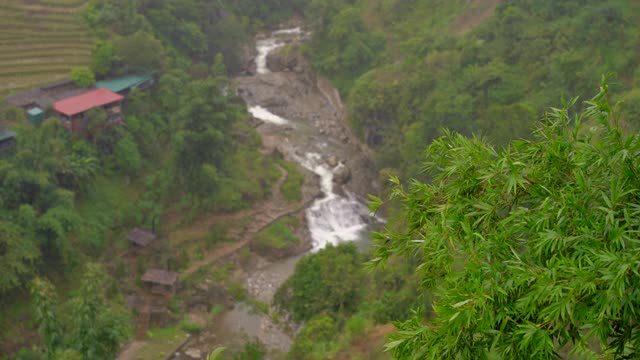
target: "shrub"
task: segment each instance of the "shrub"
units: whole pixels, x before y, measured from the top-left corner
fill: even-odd
[[[181,325],[181,329],[186,332],[193,334],[199,334],[203,330],[202,326],[196,323],[188,321],[189,320],[183,320],[182,324]]]
[[[70,76],[71,80],[73,80],[78,86],[83,87],[89,87],[95,84],[95,77],[93,72],[87,67],[74,67],[71,71]]]
[[[301,188],[304,182],[304,175],[298,168],[295,164],[283,161],[279,164],[287,170],[288,174],[286,181],[283,184],[280,190],[285,199],[290,202],[297,202],[302,200],[302,195]]]
[[[255,240],[255,246],[262,251],[281,251],[286,250],[299,244],[302,241],[293,233],[292,229],[300,224],[295,217],[287,216],[269,225],[258,233]]]
[[[219,304],[214,304],[210,310],[209,313],[211,316],[216,316],[223,312],[224,310],[225,309],[223,305]]]
[[[276,293],[275,301],[278,306],[291,310],[296,320],[306,320],[321,312],[338,313],[348,313],[354,311],[360,302],[364,276],[357,248],[354,244],[344,244],[336,247],[329,245],[324,249],[314,254],[305,257],[298,262],[293,275]]]

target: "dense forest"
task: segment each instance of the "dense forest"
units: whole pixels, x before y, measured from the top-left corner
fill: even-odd
[[[640,6],[633,1],[433,0],[90,0],[80,14],[95,39],[89,66],[76,68],[70,75],[78,84],[138,72],[152,73],[157,81],[151,91],[133,90],[126,100],[126,127],[105,127],[106,113],[91,110],[85,140],[70,135],[56,118],[46,119],[38,128],[29,125],[20,109],[3,107],[1,116],[18,130],[16,149],[0,158],[0,339],[3,345],[0,359],[112,359],[134,334],[133,314],[125,309],[124,287],[139,285],[139,274],[127,281],[119,255],[126,246],[122,235],[136,225],[156,230],[175,217],[183,225],[204,213],[226,214],[248,209],[269,196],[284,167],[291,173],[290,197],[298,200],[302,176],[293,164],[261,152],[261,137],[252,127],[246,104],[236,92],[233,77],[248,71],[254,34],[295,18],[312,36],[292,53],[305,57],[315,73],[328,77],[344,99],[349,124],[363,143],[372,148],[384,193],[371,197],[371,208],[387,221],[373,236],[371,251],[361,252],[354,244],[335,245],[302,257],[293,274],[275,294],[273,319],[290,319],[296,329],[287,359],[551,359],[555,358],[630,359],[638,358],[638,230],[638,149],[640,64],[635,53],[640,45]],[[206,248],[229,240],[211,228],[203,243],[187,250],[166,243],[161,261],[171,270],[185,269]],[[263,359],[267,353],[260,344],[248,342],[242,351],[220,351],[218,358]],[[247,300],[246,290],[228,280],[230,269],[218,269],[219,281],[234,298]],[[264,242],[292,237],[288,218],[267,229]],[[183,320],[182,329],[197,335],[202,330]],[[292,49],[284,46],[281,54],[288,57]],[[253,301],[258,310],[270,306]],[[187,279],[188,293],[196,281]]]

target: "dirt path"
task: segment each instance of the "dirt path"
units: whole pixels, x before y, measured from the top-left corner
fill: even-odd
[[[473,29],[480,24],[494,13],[494,11],[498,4],[502,3],[505,0],[471,0],[468,6],[471,10],[459,17],[452,25],[452,30],[456,33],[463,34]]]
[[[273,222],[283,217],[299,211],[305,208],[307,204],[305,200],[295,203],[289,203],[284,197],[281,192],[281,187],[287,179],[288,175],[287,171],[283,168],[278,166],[281,176],[273,187],[272,194],[270,198],[266,201],[253,208],[238,214],[233,214],[233,219],[238,220],[251,216],[253,218],[250,224],[246,227],[240,226],[236,229],[232,229],[228,235],[233,239],[238,241],[232,244],[212,250],[201,260],[195,262],[182,272],[182,276],[186,276],[196,271],[200,268],[214,262],[231,254],[248,245],[258,232]],[[195,227],[209,226],[220,221],[230,221],[231,217],[220,216],[203,219],[201,223],[196,224]]]
[[[308,203],[304,200],[297,203],[288,203],[281,192],[281,188],[288,176],[288,172],[283,168],[278,166],[281,176],[273,187],[271,197],[265,201],[252,208],[234,214],[210,216],[202,219],[188,228],[178,230],[167,235],[171,237],[177,235],[183,236],[191,234],[196,234],[216,223],[223,221],[239,221],[248,217],[255,217],[247,227],[239,226],[239,231],[232,231],[229,235],[237,242],[214,249],[206,254],[204,258],[191,264],[188,268],[181,273],[182,276],[188,276],[202,267],[221,259],[247,246],[259,231],[274,221],[280,218],[304,209]],[[147,342],[143,340],[135,340],[127,345],[116,360],[132,360]]]
[[[133,360],[139,351],[144,347],[145,343],[145,341],[135,340],[127,345],[117,358],[117,360]]]

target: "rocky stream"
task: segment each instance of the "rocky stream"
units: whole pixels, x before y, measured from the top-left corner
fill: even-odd
[[[364,249],[368,246],[368,227],[379,219],[372,218],[365,203],[366,193],[377,193],[376,173],[371,160],[371,153],[352,133],[345,120],[346,116],[338,91],[326,80],[315,75],[302,57],[294,51],[308,35],[299,27],[274,31],[269,34],[259,34],[256,38],[255,60],[247,74],[235,78],[238,93],[246,102],[263,140],[264,151],[277,154],[287,160],[298,163],[307,171],[307,178],[315,178],[316,189],[304,195],[311,200],[303,215],[307,229],[303,233],[308,246],[293,256],[277,259],[267,259],[254,254],[250,264],[242,268],[242,274],[249,296],[263,303],[271,303],[276,290],[293,272],[296,263],[305,253],[320,250],[328,244],[355,242]],[[286,352],[292,344],[293,327],[284,320],[276,324],[270,316],[256,311],[244,303],[234,303],[231,309],[220,314],[204,333],[190,341],[178,352],[173,354],[172,359],[187,359],[204,358],[207,351],[218,346],[238,346],[253,339],[259,340],[271,355]]]

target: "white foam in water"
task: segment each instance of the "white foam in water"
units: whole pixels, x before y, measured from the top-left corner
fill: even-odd
[[[274,32],[273,31],[273,35],[290,34],[301,34],[302,32],[301,28],[299,27],[295,27],[297,28],[286,29],[278,30]]]
[[[345,198],[333,192],[333,172],[323,160],[321,155],[317,153],[309,153],[302,157],[294,157],[301,165],[320,176],[321,182],[321,190],[326,197],[316,200],[306,211],[307,220],[313,243],[313,252],[323,248],[328,244],[337,244],[341,242],[353,241],[359,239],[362,231],[366,229],[367,225],[366,219],[370,217],[369,210],[366,206],[358,201],[349,192]],[[266,65],[266,58],[270,52],[284,45],[273,38],[257,41],[258,56],[256,58],[257,74],[265,74],[270,72]],[[288,120],[274,114],[260,106],[253,106],[248,109],[255,118],[278,125],[288,124]],[[273,36],[284,34],[299,34],[303,32],[299,28],[281,30],[274,32]],[[321,147],[327,147],[326,143]],[[337,166],[345,166],[341,164]]]
[[[367,207],[358,201],[352,196],[348,198],[342,197],[333,192],[333,172],[322,161],[321,155],[316,153],[307,153],[305,158],[297,158],[301,165],[320,176],[321,180],[321,189],[325,197],[317,200],[308,208],[306,213],[309,228],[312,238],[314,251],[324,248],[329,243],[335,245],[342,242],[357,240],[368,224],[363,220],[370,215]]]
[[[270,52],[285,45],[284,43],[280,42],[275,38],[270,38],[268,39],[260,40],[256,43],[258,54],[256,57],[256,70],[258,74],[265,74],[270,73],[266,63],[266,58]],[[297,34],[303,33],[300,27],[295,27],[297,28],[279,30],[272,33],[272,36],[282,35]]]
[[[272,113],[268,110],[260,106],[251,106],[248,110],[255,118],[274,124],[279,125],[283,125],[288,123],[288,120],[281,117]]]
[[[271,73],[267,66],[266,61],[267,55],[272,51],[280,47],[284,46],[284,44],[277,41],[276,39],[270,38],[271,39],[261,40],[257,42],[257,48],[258,54],[256,57],[256,70],[258,74],[264,74]]]

